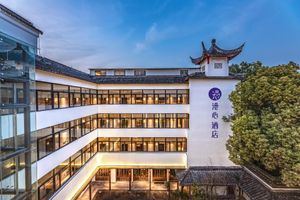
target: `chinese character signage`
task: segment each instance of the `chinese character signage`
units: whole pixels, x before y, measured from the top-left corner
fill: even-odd
[[[218,124],[219,114],[218,112],[219,108],[219,104],[218,100],[221,98],[222,94],[221,90],[218,88],[212,88],[211,90],[210,88],[208,95],[211,100],[212,100],[211,111],[211,137],[214,138],[218,138],[219,134],[219,122]]]

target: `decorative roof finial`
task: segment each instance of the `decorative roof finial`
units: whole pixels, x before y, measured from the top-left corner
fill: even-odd
[[[207,52],[207,50],[203,41],[202,41],[201,45],[202,43],[202,48],[203,52]]]
[[[216,44],[216,39],[212,39],[212,41],[211,42],[214,47]]]
[[[232,59],[241,53],[243,49],[244,45],[244,44],[237,48],[228,50],[223,49],[217,46],[216,41],[216,39],[212,39],[211,42],[211,47],[208,49],[207,50],[203,42],[202,43],[202,54],[200,57],[193,59],[195,58],[191,58],[193,64],[199,65],[207,59],[207,57],[220,57],[227,58],[228,61]]]

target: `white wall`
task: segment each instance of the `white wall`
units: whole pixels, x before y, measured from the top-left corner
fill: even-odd
[[[37,130],[65,122],[95,114],[100,113],[189,113],[189,105],[90,105],[88,106],[73,107],[71,108],[57,109],[41,111],[36,112],[36,120],[37,118],[36,128]],[[6,118],[3,118],[3,123],[7,123],[4,121],[7,121]],[[1,128],[5,128],[3,125]]]
[[[205,75],[208,76],[228,76],[229,74],[229,70],[228,65],[227,58],[210,58],[210,60],[209,65],[206,60],[205,63]],[[214,66],[215,63],[222,63],[222,68],[220,69],[215,69]]]
[[[76,193],[81,191],[86,183],[96,171],[97,170],[98,162],[98,158],[96,154],[92,159],[87,162],[84,167],[80,169],[77,173],[68,180],[66,185],[58,190],[50,199],[57,200],[71,200],[76,194]]]
[[[86,135],[78,139],[73,142],[68,144],[62,148],[37,161],[37,165],[38,169],[37,176],[38,179],[42,177],[57,166],[73,155],[78,151],[98,137],[187,137],[187,129],[132,129],[97,129]],[[153,159],[153,155],[158,155],[158,160],[164,156],[161,155],[167,155],[166,163],[170,163],[174,158],[177,163],[179,157],[175,159],[174,155],[181,155],[186,153],[169,152],[165,154],[165,152],[145,153],[146,152],[140,153],[123,153],[111,152],[109,153],[100,153],[105,155],[100,164],[104,161],[109,165],[108,155],[112,155],[112,158],[116,159],[116,155],[124,156],[124,159],[128,159],[132,157],[131,155],[138,156],[135,158],[139,158],[139,161],[143,163],[149,159]],[[121,158],[117,158],[117,160],[111,160],[113,161],[112,165],[115,165],[115,162]],[[159,161],[163,162],[165,158]],[[171,161],[167,160],[171,158]],[[184,162],[186,164],[186,158]],[[169,154],[171,157],[169,158]],[[143,156],[148,155],[145,157]],[[150,157],[147,156],[150,155]]]
[[[37,69],[36,72],[36,81],[42,81],[52,83],[62,84],[67,85],[80,87],[84,87],[92,89],[96,89],[97,88],[97,84],[70,77],[58,74],[56,74],[40,70]]]
[[[70,157],[80,150],[85,146],[97,138],[98,134],[98,130],[95,130],[90,133],[76,140],[60,149],[45,157],[38,161],[37,162],[37,178],[39,179],[41,178],[50,171]]]
[[[99,129],[99,137],[187,137],[187,135],[188,129],[149,129],[145,128],[147,129]]]
[[[37,130],[69,121],[80,118],[84,117],[98,113],[98,105],[90,105],[86,106],[74,107],[70,108],[58,109],[51,110],[41,111],[36,112],[36,120],[37,118],[36,128]]]
[[[158,104],[150,105],[129,104],[123,105],[125,104],[121,104],[119,105],[99,105],[98,108],[99,113],[188,113],[189,109],[189,105],[156,105]]]
[[[99,161],[98,166],[103,167],[130,167],[134,168],[151,167],[160,167],[165,168],[169,167],[178,168],[186,168],[187,160],[186,153],[182,152],[127,152],[129,153],[121,152],[108,153],[98,152]]]
[[[187,146],[188,154],[188,165],[191,166],[228,166],[233,164],[228,158],[228,153],[225,145],[228,138],[231,133],[230,123],[222,121],[222,117],[227,116],[233,112],[228,96],[235,87],[239,80],[197,79],[190,79],[190,128],[188,132],[188,142]],[[219,102],[218,118],[219,126],[219,138],[212,138],[211,136],[212,128],[211,130],[212,116],[212,101],[208,95],[209,90],[214,87],[219,88],[222,92],[222,96]]]
[[[99,84],[98,87],[98,89],[108,90],[111,89],[125,89],[129,90],[134,89],[188,89],[189,87],[189,85],[187,84]]]

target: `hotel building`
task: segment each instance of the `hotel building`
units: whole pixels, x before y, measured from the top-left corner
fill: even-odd
[[[284,188],[271,185],[257,175],[257,171],[235,165],[227,158],[226,141],[231,133],[230,124],[222,119],[229,115],[233,112],[228,96],[241,80],[240,76],[229,74],[228,62],[241,53],[244,45],[232,50],[224,50],[217,45],[216,40],[212,40],[209,49],[202,42],[202,52],[199,58],[191,58],[194,68],[139,68],[107,67],[91,68],[89,74],[38,55],[38,37],[42,32],[25,19],[4,6],[0,5],[0,31],[1,117],[0,122],[1,150],[0,199],[96,199],[99,191],[126,190],[186,190],[191,193],[191,185],[199,184],[213,195],[244,199],[281,199],[289,194]],[[294,190],[289,199],[298,198]]]

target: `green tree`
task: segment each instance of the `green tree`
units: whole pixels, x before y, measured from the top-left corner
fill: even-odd
[[[259,68],[263,67],[261,62],[258,61],[253,63],[242,62],[239,64],[233,64],[229,66],[229,72],[232,74],[236,74],[249,75],[256,71]]]
[[[251,163],[256,165],[274,175],[280,176],[282,182],[288,186],[300,186],[300,75],[298,71],[299,67],[297,64],[291,62],[286,65],[281,65],[274,67],[259,67],[247,76],[245,80],[239,83],[234,91],[229,95],[233,105],[234,113],[231,118],[233,135],[229,139],[227,143],[227,148],[230,154],[230,159],[235,163],[243,165]]]

